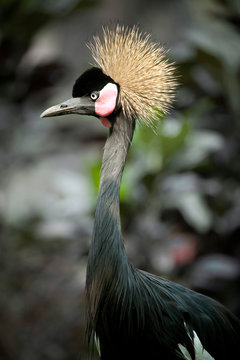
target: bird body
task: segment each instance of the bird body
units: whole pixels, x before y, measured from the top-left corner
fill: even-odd
[[[100,356],[102,360],[133,359],[194,360],[223,360],[240,358],[239,343],[240,325],[238,319],[222,305],[210,298],[190,290],[182,286],[135,268],[129,261],[123,243],[121,227],[119,201],[121,180],[128,152],[133,136],[137,119],[141,120],[151,127],[157,118],[157,114],[166,112],[172,100],[176,85],[173,66],[165,59],[163,50],[151,42],[148,36],[140,34],[136,28],[130,29],[118,26],[113,30],[105,29],[103,42],[97,37],[94,45],[89,45],[98,67],[93,67],[78,78],[73,87],[73,98],[45,111],[41,117],[73,113],[95,115],[100,119],[103,125],[109,128],[109,134],[104,149],[100,183],[92,238],[87,267],[86,292],[88,307],[88,337],[90,342],[95,336],[99,345]]]

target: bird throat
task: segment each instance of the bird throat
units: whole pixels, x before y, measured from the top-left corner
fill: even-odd
[[[86,289],[89,309],[88,310],[90,323],[96,323],[100,308],[106,304],[106,298],[114,294],[114,296],[118,296],[117,292],[121,290],[119,286],[120,276],[128,270],[129,264],[122,240],[119,201],[120,197],[120,186],[127,155],[133,136],[136,121],[127,119],[123,115],[120,111],[114,120],[113,125],[110,129],[109,136],[105,144],[102,165],[98,199],[96,209],[92,240],[88,259]],[[92,324],[92,329],[94,332],[94,325]]]
[[[108,118],[102,117],[100,117],[100,122],[101,120],[102,125],[108,128],[111,128],[112,127],[112,123],[111,122]]]

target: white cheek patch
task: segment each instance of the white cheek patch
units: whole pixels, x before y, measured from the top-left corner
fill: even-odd
[[[118,91],[117,85],[112,83],[108,83],[100,92],[100,97],[96,100],[95,105],[95,110],[96,114],[102,117],[106,117],[110,115],[114,110],[116,106]]]

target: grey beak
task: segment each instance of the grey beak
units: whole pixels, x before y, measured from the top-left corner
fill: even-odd
[[[95,107],[93,102],[87,97],[80,97],[78,98],[71,98],[58,105],[55,105],[45,110],[40,116],[41,118],[46,117],[58,116],[62,115],[71,114],[90,115],[94,115],[95,113]]]

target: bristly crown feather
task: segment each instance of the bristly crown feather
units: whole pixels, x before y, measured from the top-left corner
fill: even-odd
[[[94,36],[94,42],[88,45],[91,51],[97,66],[101,68],[104,73],[112,78],[120,87],[119,101],[125,116],[129,118],[134,118],[144,122],[148,127],[154,125],[156,120],[159,120],[159,114],[164,114],[168,112],[174,97],[175,90],[177,85],[174,65],[166,59],[166,52],[163,47],[151,41],[150,35],[145,33],[141,33],[136,26],[132,28],[117,25],[112,29],[104,27],[102,40],[99,36]]]

